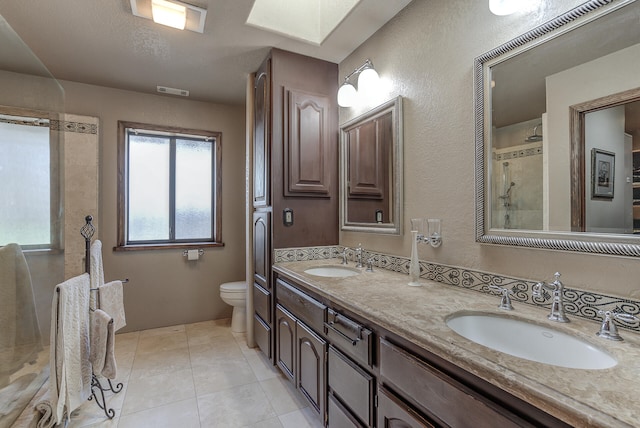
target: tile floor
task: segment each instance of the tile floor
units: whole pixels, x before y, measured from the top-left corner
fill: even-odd
[[[229,320],[218,320],[115,335],[118,371],[117,381],[125,385],[119,394],[108,393],[107,403],[117,414],[109,421],[95,403],[89,401],[72,413],[69,428],[92,427],[145,428],[178,427],[182,428],[203,427],[317,428],[321,426],[318,418],[299,394],[277,369],[272,366],[259,350],[247,347],[244,334],[231,334]]]

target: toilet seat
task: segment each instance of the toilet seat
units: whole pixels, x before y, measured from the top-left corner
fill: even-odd
[[[220,285],[220,291],[226,293],[242,293],[246,292],[247,286],[246,287],[246,282],[242,281],[238,281],[234,282],[224,283]]]

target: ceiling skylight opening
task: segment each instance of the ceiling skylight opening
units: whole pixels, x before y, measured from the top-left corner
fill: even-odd
[[[287,37],[300,40],[315,45],[321,45],[324,41],[346,17],[361,0],[255,0],[246,24],[282,35]]]

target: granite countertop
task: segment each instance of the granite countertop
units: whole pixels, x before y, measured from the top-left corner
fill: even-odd
[[[390,331],[448,360],[471,373],[576,427],[631,427],[640,425],[640,335],[624,330],[619,331],[625,340],[621,342],[602,339],[595,335],[599,328],[598,323],[570,316],[571,323],[563,324],[547,320],[548,310],[514,302],[514,312],[496,309],[501,296],[494,296],[422,279],[423,287],[408,287],[409,276],[382,269],[342,278],[319,277],[303,272],[310,267],[340,264],[336,259],[276,263],[273,269],[307,286],[314,292]],[[570,334],[606,351],[618,360],[618,364],[612,368],[600,370],[571,369],[534,362],[505,354],[475,343],[457,334],[446,325],[446,321],[453,313],[471,311],[518,318]]]

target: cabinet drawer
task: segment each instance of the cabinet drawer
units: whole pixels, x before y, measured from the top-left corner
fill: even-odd
[[[305,321],[306,324],[317,332],[322,332],[325,315],[326,306],[306,294],[283,281],[278,279],[276,285],[276,294],[278,302],[298,318]]]
[[[270,292],[266,290],[262,287],[256,283],[254,283],[253,291],[254,305],[254,311],[264,320],[271,322],[271,316]]]
[[[328,428],[363,428],[364,426],[357,422],[341,404],[331,395],[329,395],[328,404]]]
[[[383,388],[378,389],[378,427],[385,428],[435,428],[435,426],[420,416],[408,406]]]
[[[374,391],[374,381],[373,377],[360,368],[347,357],[339,352],[331,345],[328,354],[328,381],[331,391],[342,400],[349,409],[362,421],[369,426],[373,426],[373,416],[372,407]]]
[[[254,314],[254,336],[256,343],[265,355],[270,359],[272,358],[271,347],[271,328],[256,314]]]
[[[363,326],[351,319],[329,308],[327,312],[327,321],[325,330],[327,339],[339,349],[353,358],[359,363],[370,368],[372,367],[373,361],[373,352],[374,334]]]
[[[438,418],[451,427],[468,427],[473,426],[475,428],[514,427],[531,426],[503,409],[499,409],[496,404],[477,395],[467,387],[425,362],[413,356],[403,349],[383,339],[380,339],[380,375],[384,378],[383,382],[389,381],[404,397],[415,400],[430,416]]]

